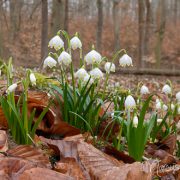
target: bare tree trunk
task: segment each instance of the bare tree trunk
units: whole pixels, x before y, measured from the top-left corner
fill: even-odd
[[[97,30],[97,35],[96,39],[97,43],[97,47],[98,51],[101,51],[102,45],[101,47],[102,43],[101,40],[102,42],[102,37],[103,23],[103,4],[102,0],[97,0],[98,15]]]
[[[42,0],[42,13],[41,11],[42,15],[41,13],[42,17],[42,21],[41,34],[41,60],[45,60],[43,59],[47,56],[48,52],[48,4],[47,0]]]
[[[0,58],[3,57],[3,18],[2,20],[3,14],[2,16],[3,12],[2,13],[3,9],[2,4],[0,4]]]
[[[138,5],[139,9],[138,13],[139,13],[138,21],[139,29],[138,27],[139,31],[139,48],[138,46],[139,50],[138,55],[137,67],[140,68],[144,66],[144,62],[143,62],[142,58],[144,54],[144,13],[145,11],[144,0],[138,0]]]
[[[176,26],[177,22],[178,10],[178,0],[175,0],[174,5],[174,23]]]
[[[114,34],[114,47],[115,51],[119,50],[120,48],[120,39],[119,41],[120,37],[120,29],[119,14],[119,4],[120,0],[114,0],[113,3],[113,24],[114,28],[113,26]]]
[[[54,36],[61,28],[63,30],[64,29],[65,11],[65,0],[53,0],[52,9],[51,25],[51,32]]]
[[[161,59],[161,55],[162,45],[164,37],[165,29],[166,20],[166,16],[165,1],[163,0],[159,0],[159,7],[157,9],[157,29],[156,34],[157,32],[157,37],[155,49],[156,64],[158,68],[160,67]]]
[[[144,45],[144,55],[148,55],[149,53],[149,45],[150,33],[151,29],[152,15],[151,8],[151,4],[150,0],[146,0],[146,23],[145,30]]]
[[[65,3],[65,11],[64,24],[64,30],[68,32],[69,18],[69,0],[66,0]]]
[[[10,36],[11,40],[14,40],[17,35],[18,31],[20,30],[21,16],[21,11],[23,4],[23,0],[10,0],[10,24],[11,34]]]

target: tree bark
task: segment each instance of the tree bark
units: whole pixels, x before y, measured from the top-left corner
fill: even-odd
[[[11,33],[10,33],[11,35],[10,36],[11,40],[14,40],[17,35],[17,33],[18,33],[20,29],[21,19],[21,11],[23,4],[24,1],[22,0],[10,0],[10,25]]]
[[[46,56],[47,56],[48,52],[48,4],[47,0],[42,0],[42,7],[41,12],[42,20],[41,35],[41,60],[43,61]]]
[[[156,34],[157,32],[157,38],[156,42],[155,51],[156,62],[157,68],[159,68],[161,63],[161,57],[162,45],[164,37],[165,30],[166,18],[166,14],[165,1],[163,0],[159,0],[159,5],[157,9],[157,29]]]
[[[117,0],[114,0],[113,3],[113,24],[114,28],[113,26],[114,34],[114,47],[115,51],[119,50],[120,48],[120,39],[119,41],[120,37],[120,29],[119,14],[119,2],[121,1]]]
[[[144,55],[149,55],[149,42],[151,29],[152,15],[151,8],[151,4],[150,0],[146,0],[146,23],[145,30],[144,45]]]
[[[65,0],[53,0],[52,9],[51,25],[51,34],[54,35],[61,29],[62,30],[64,29],[65,11]]]
[[[97,47],[98,51],[101,51],[102,49],[101,50],[102,46],[102,37],[103,23],[103,4],[102,0],[97,0],[98,15],[97,28],[97,35],[96,39],[97,43]]]
[[[69,0],[66,0],[65,3],[65,11],[64,24],[64,30],[68,32],[69,18]]]
[[[139,43],[138,56],[137,67],[140,68],[144,66],[144,61],[143,63],[142,58],[144,54],[144,13],[145,11],[144,0],[138,0],[138,8],[139,6],[138,15],[139,15],[138,18],[138,24],[139,28],[138,26],[139,32]]]

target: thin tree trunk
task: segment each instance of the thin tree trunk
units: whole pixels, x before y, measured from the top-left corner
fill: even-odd
[[[14,40],[17,35],[17,33],[18,33],[20,29],[21,19],[21,9],[23,5],[23,0],[11,0],[10,3],[10,24],[11,34],[10,36],[11,40]]]
[[[62,30],[64,29],[65,11],[65,0],[53,0],[52,9],[51,25],[51,31],[52,35],[55,35],[60,29]]]
[[[41,60],[44,60],[45,56],[46,57],[48,53],[48,4],[47,0],[42,0],[42,9],[41,13],[42,19],[41,36]]]
[[[139,48],[138,46],[139,50],[138,55],[137,67],[140,68],[144,66],[144,61],[143,63],[142,58],[144,54],[144,13],[145,11],[144,0],[138,0],[138,5],[139,9],[138,13],[139,13],[138,21],[139,29],[138,27],[139,31]]]
[[[102,0],[97,0],[98,15],[97,30],[97,38],[96,36],[97,43],[97,47],[98,51],[101,51],[102,45],[101,47],[102,43],[101,40],[102,42],[102,37],[103,23],[103,4]]]
[[[68,32],[69,18],[69,0],[66,0],[65,3],[65,11],[64,24],[64,30]]]
[[[119,17],[120,19],[119,14],[119,2],[121,1],[115,0],[113,2],[113,24],[114,28],[113,26],[114,34],[114,47],[115,51],[119,50],[120,48],[120,39],[119,41],[120,37],[120,26]]]
[[[151,27],[152,15],[151,8],[151,4],[150,0],[146,0],[146,23],[145,30],[144,45],[144,55],[148,55],[149,53],[149,43],[150,35]]]
[[[0,6],[0,58],[4,57],[3,56],[3,27],[2,29],[3,25],[3,18],[2,20],[3,14],[2,16],[3,12],[2,13],[3,9],[2,4]]]
[[[165,29],[166,19],[166,15],[165,10],[166,12],[165,5],[165,1],[163,0],[159,0],[159,6],[157,10],[157,37],[155,49],[155,53],[156,61],[157,68],[159,68],[161,63],[161,58],[162,54],[161,56],[162,45],[164,37]]]

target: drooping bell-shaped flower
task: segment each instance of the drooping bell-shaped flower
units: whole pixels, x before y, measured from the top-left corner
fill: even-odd
[[[131,95],[128,95],[125,100],[125,108],[128,109],[132,109],[136,107],[136,103],[134,99]]]
[[[160,124],[161,123],[163,119],[159,119],[161,118],[157,119],[157,124]]]
[[[90,78],[92,77],[88,74],[84,77],[83,82],[85,84],[89,81],[90,86],[94,81],[93,78]]]
[[[171,87],[167,84],[163,86],[162,91],[162,92],[166,94],[166,95],[171,94]]]
[[[171,110],[173,111],[175,108],[175,106],[172,102],[171,104]]]
[[[72,61],[71,55],[64,51],[63,51],[58,58],[58,61],[60,65],[63,65],[68,66]]]
[[[132,62],[132,58],[126,54],[124,54],[119,60],[119,62],[120,66],[124,67],[129,66],[133,66]]]
[[[44,65],[43,66],[44,68],[48,67],[51,68],[55,67],[57,63],[56,60],[49,56],[44,60]]]
[[[138,126],[138,117],[136,116],[134,116],[133,121],[133,126],[136,127]]]
[[[90,52],[86,54],[85,59],[85,60],[87,64],[87,65],[91,65],[95,63],[100,64],[102,60],[102,58],[100,54],[101,53],[96,52],[98,51],[92,50]]]
[[[149,94],[149,90],[147,86],[143,85],[140,90],[141,95]]]
[[[162,106],[160,101],[156,103],[156,108],[157,110],[162,109]]]
[[[80,39],[76,36],[74,37],[70,40],[70,44],[72,49],[75,50],[79,48],[80,50],[82,47],[82,43]]]
[[[63,46],[64,48],[64,43],[62,39],[57,35],[55,36],[49,41],[49,45],[47,45],[51,48],[55,48],[53,49],[58,50],[61,49]]]
[[[32,74],[31,72],[30,76],[30,80],[32,85],[36,85],[36,78],[33,72]]]
[[[176,92],[176,99],[179,103],[180,101],[180,90],[177,94]]]
[[[101,70],[99,68],[95,68],[91,70],[89,74],[90,74],[93,79],[98,79],[103,78],[103,74]]]
[[[76,77],[81,80],[83,80],[84,79],[86,75],[88,75],[87,71],[83,68],[81,68],[75,73],[75,77]]]
[[[11,85],[10,85],[6,91],[6,93],[10,93],[15,91],[17,87],[17,84],[15,83]]]
[[[105,66],[104,67],[104,68],[107,73],[114,72],[115,72],[115,64],[110,62],[106,62]]]
[[[164,104],[163,105],[162,107],[164,111],[167,111],[168,110],[168,106]]]

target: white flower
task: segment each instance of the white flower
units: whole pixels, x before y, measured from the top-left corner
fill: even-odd
[[[49,56],[44,60],[44,64],[43,66],[45,69],[48,65],[49,68],[55,67],[57,63],[56,60]]]
[[[156,99],[156,103],[160,102],[160,100],[158,99]]]
[[[58,61],[61,66],[62,64],[66,66],[67,66],[72,62],[71,55],[64,51],[63,51],[58,58]]]
[[[75,37],[74,37],[70,40],[70,44],[72,49],[75,50],[78,48],[81,49],[82,48],[82,44],[80,40],[76,35]]]
[[[113,120],[114,116],[114,112],[111,113],[111,117]]]
[[[179,103],[180,101],[180,90],[177,94],[176,92],[176,98]]]
[[[179,115],[180,113],[180,107],[178,107],[177,112]]]
[[[115,64],[110,62],[106,62],[105,66],[104,67],[104,68],[107,73],[114,72],[115,72]]]
[[[32,84],[32,85],[36,85],[36,78],[33,72],[32,74],[31,72],[30,76],[30,80]]]
[[[17,84],[15,83],[11,85],[10,85],[6,91],[6,93],[9,93],[14,92],[17,87]]]
[[[103,78],[103,74],[101,70],[99,68],[95,68],[91,70],[90,73],[91,77],[94,79],[98,79]]]
[[[162,108],[161,103],[160,101],[156,103],[156,109],[158,110]]]
[[[132,66],[132,58],[126,54],[124,54],[119,60],[120,67],[121,66],[123,67],[128,66]]]
[[[114,86],[117,88],[120,87],[120,83],[118,82],[116,82]]]
[[[171,104],[171,110],[173,111],[175,109],[175,105],[173,104]]]
[[[139,117],[135,116],[134,115],[133,122],[134,127],[137,127],[138,123],[138,118]]]
[[[157,123],[160,124],[161,123],[163,119],[157,119]]]
[[[55,36],[49,41],[49,45],[47,45],[51,48],[55,48],[53,49],[58,50],[61,49],[63,46],[64,48],[64,43],[62,39],[57,35]]]
[[[97,51],[93,50],[91,51],[85,56],[85,60],[88,65],[96,63],[98,64],[101,63],[102,59],[101,55],[97,52]]]
[[[136,107],[136,103],[134,99],[131,95],[128,95],[125,100],[125,108],[128,109],[132,109]]]
[[[168,110],[168,106],[164,104],[163,105],[162,107],[164,111],[167,111]]]
[[[83,80],[84,84],[86,84],[89,80],[89,84],[92,84],[94,82],[90,75],[88,74],[87,73]]]
[[[83,80],[86,75],[87,75],[87,71],[83,68],[81,68],[75,73],[75,77],[76,77],[81,80]]]
[[[148,94],[149,94],[149,90],[147,86],[143,85],[140,90],[141,95]]]
[[[168,95],[169,94],[171,94],[171,87],[170,86],[166,84],[166,85],[163,86],[162,91],[164,93]]]

